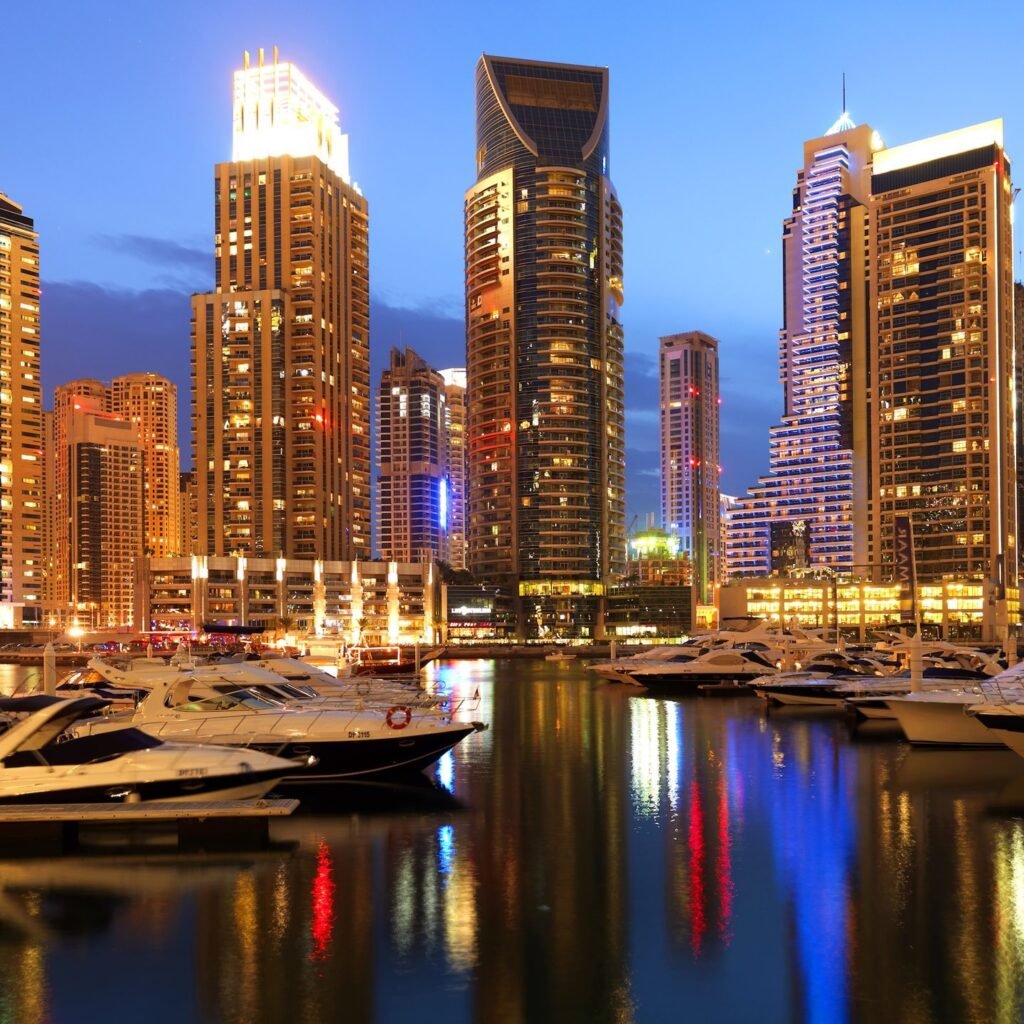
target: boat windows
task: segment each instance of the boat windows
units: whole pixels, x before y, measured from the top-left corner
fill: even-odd
[[[203,712],[214,712],[236,710],[277,710],[277,706],[268,700],[251,690],[236,690],[229,693],[223,693],[213,697],[190,701],[180,706],[177,710]]]

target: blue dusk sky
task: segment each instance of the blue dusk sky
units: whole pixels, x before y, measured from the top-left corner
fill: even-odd
[[[352,173],[370,202],[373,383],[393,346],[411,345],[436,366],[464,365],[462,203],[474,176],[474,73],[480,53],[609,66],[611,77],[611,173],[625,212],[626,375],[629,517],[658,513],[657,338],[698,328],[720,339],[723,490],[739,494],[767,468],[767,430],[781,412],[776,342],[781,324],[781,233],[805,140],[822,134],[841,112],[841,74],[846,70],[850,116],[873,126],[891,146],[1003,116],[1008,154],[1024,161],[1024,5],[1011,0],[858,5],[637,3],[380,3],[190,0],[146,3],[45,1],[5,5],[0,190],[22,204],[42,235],[43,379],[49,406],[54,385],[78,376],[156,370],[178,382],[182,441],[188,451],[189,294],[212,285],[213,165],[231,157],[231,75],[247,50],[277,46],[340,107],[341,127],[349,135]]]

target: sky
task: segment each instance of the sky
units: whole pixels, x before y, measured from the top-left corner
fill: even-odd
[[[480,53],[610,67],[611,176],[624,209],[628,518],[642,522],[658,515],[657,348],[659,335],[702,329],[720,339],[722,491],[740,494],[768,467],[768,427],[779,419],[778,332],[781,325],[781,234],[805,140],[822,135],[841,112],[844,70],[850,115],[895,145],[998,117],[1005,118],[1007,153],[1024,161],[1024,5],[1011,1],[814,4],[604,3],[347,2],[264,3],[259,0],[37,1],[3,11],[4,48],[0,189],[25,208],[41,235],[43,383],[49,407],[54,386],[72,378],[154,370],[178,382],[182,451],[187,460],[190,293],[212,287],[213,166],[231,156],[231,77],[245,50],[272,49],[301,68],[340,108],[341,129],[349,135],[352,174],[370,207],[371,354],[374,384],[392,346],[411,346],[437,367],[464,366],[462,203],[475,174],[474,76]]]

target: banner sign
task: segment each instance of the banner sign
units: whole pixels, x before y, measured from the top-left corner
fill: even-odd
[[[901,599],[901,622],[917,622],[916,606],[916,572],[912,524],[910,516],[895,516],[894,521],[894,574],[896,582],[900,583],[902,592]]]

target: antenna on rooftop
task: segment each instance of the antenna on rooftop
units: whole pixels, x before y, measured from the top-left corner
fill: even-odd
[[[846,81],[845,70],[842,74],[842,111],[845,112],[847,111],[846,97]]]

